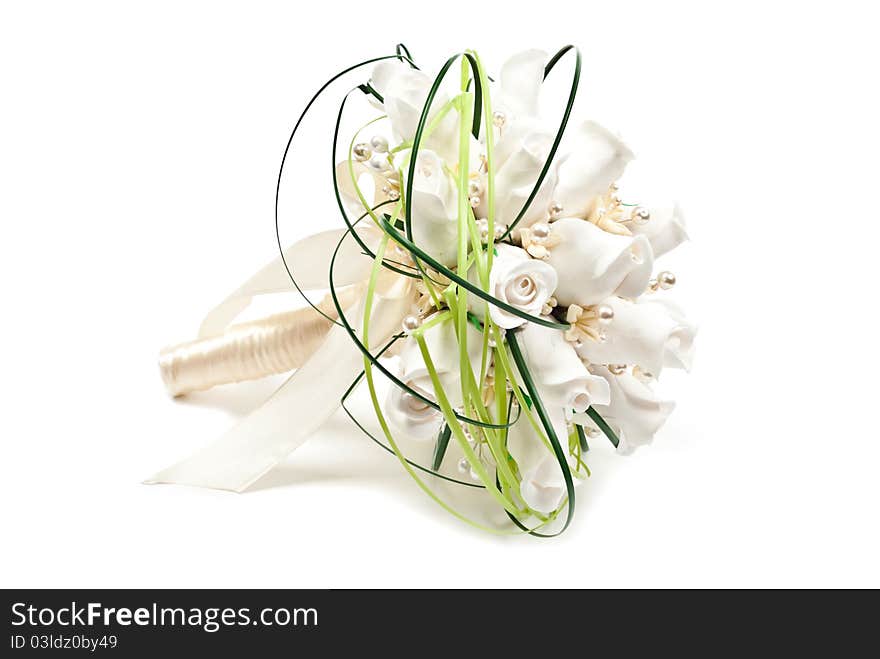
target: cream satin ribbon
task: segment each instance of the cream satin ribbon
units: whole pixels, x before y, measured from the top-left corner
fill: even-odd
[[[224,384],[235,383],[287,372],[302,367],[324,341],[338,313],[331,297],[327,295],[317,306],[326,316],[321,315],[311,307],[274,315],[251,322],[232,325],[219,335],[202,338],[165,349],[160,353],[159,364],[161,377],[171,395],[178,396]],[[348,288],[338,293],[341,307],[348,309],[364,292],[364,286],[360,284]]]
[[[215,442],[152,477],[145,483],[175,483],[242,492],[296,449],[335,412],[345,391],[363,368],[363,356],[343,327],[334,325],[310,308],[239,325],[229,325],[258,295],[291,291],[290,278],[280,258],[265,267],[210,312],[202,323],[199,340],[163,351],[159,365],[172,395],[203,388],[225,381],[234,381],[299,368],[264,404]],[[383,270],[379,277],[370,320],[371,350],[385,344],[396,332],[416,301],[417,293],[411,279]],[[345,231],[331,231],[313,235],[285,250],[285,258],[302,291],[329,289],[328,266],[332,253]],[[355,240],[345,239],[335,262],[334,285],[347,287],[339,296],[349,322],[361,336],[364,311],[363,293],[373,260],[362,253]],[[376,245],[379,234],[373,229],[358,230],[367,245]],[[327,299],[320,305],[331,310]]]

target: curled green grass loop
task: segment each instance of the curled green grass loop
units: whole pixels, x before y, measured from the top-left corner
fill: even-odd
[[[355,345],[362,353],[366,359],[394,384],[406,392],[437,411],[442,411],[438,404],[418,391],[408,386],[388,370],[357,336],[349,321],[339,301],[335,284],[333,280],[333,272],[340,247],[345,239],[353,230],[349,229],[343,235],[337,245],[331,258],[329,277],[330,293],[341,323]],[[502,429],[512,426],[518,418],[508,423],[500,424],[485,422],[479,419],[475,419],[456,413],[455,418],[461,422],[489,429]]]
[[[479,65],[474,57],[469,53],[459,53],[449,58],[441,68],[434,80],[426,98],[419,121],[413,139],[410,154],[406,187],[406,199],[412,199],[412,192],[417,158],[421,145],[422,138],[434,100],[441,84],[453,63],[461,57],[465,57],[470,65],[475,83],[473,114],[472,134],[478,139],[481,119],[482,87]],[[412,242],[412,211],[411,204],[407,204],[404,217],[404,221],[407,238]]]
[[[410,252],[414,259],[419,258],[451,281],[491,304],[509,313],[536,324],[556,329],[564,330],[570,328],[569,324],[532,315],[500,300],[469,281],[461,277],[415,245],[399,232],[395,228],[388,220],[383,218],[382,226],[385,231],[396,243]]]
[[[394,450],[383,443],[363,426],[349,409],[346,404],[351,394],[364,378],[365,373],[363,370],[352,383],[343,395],[340,402],[343,410],[352,422],[369,438],[381,448],[391,454],[396,455]],[[437,477],[443,480],[456,484],[478,489],[485,488],[482,484],[464,481],[439,473],[439,465],[430,469],[408,458],[404,458],[409,465],[423,472]],[[399,333],[389,341],[387,345],[375,356],[378,358],[404,335]]]

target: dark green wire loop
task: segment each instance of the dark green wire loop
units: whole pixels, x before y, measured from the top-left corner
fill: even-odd
[[[398,232],[392,224],[382,217],[382,226],[392,239],[410,252],[414,259],[419,258],[451,281],[491,304],[509,313],[536,324],[556,329],[567,329],[570,324],[532,315],[498,299],[462,277],[443,265]]]
[[[433,102],[441,84],[452,65],[458,58],[464,56],[467,60],[472,70],[475,87],[474,97],[472,133],[475,138],[479,138],[479,133],[481,117],[482,89],[479,72],[479,67],[474,57],[467,53],[459,53],[451,57],[446,61],[434,80],[426,98],[412,142],[406,187],[406,200],[411,200],[418,154],[421,146],[421,142]],[[404,220],[407,238],[412,242],[412,212],[411,203],[406,204]]]
[[[570,51],[575,53],[575,66],[570,90],[566,106],[551,148],[543,166],[540,174],[528,198],[514,220],[502,235],[500,240],[507,238],[521,220],[533,202],[549,170],[561,142],[563,135],[568,123],[578,90],[581,70],[581,55],[579,50],[572,45],[567,45],[558,51],[549,61],[545,68],[544,75],[544,80],[564,55]]]
[[[274,221],[277,246],[285,269],[295,289],[312,308],[322,316],[335,324],[335,320],[325,313],[309,300],[296,281],[287,262],[281,242],[279,222],[279,208],[281,183],[288,155],[291,149],[294,137],[307,114],[315,102],[331,84],[344,75],[361,67],[381,61],[391,59],[404,59],[415,67],[409,56],[401,53],[409,53],[404,45],[399,43],[399,49],[395,55],[383,56],[366,60],[342,70],[326,81],[310,99],[298,118],[290,134],[283,152],[276,183],[274,210]]]
[[[335,125],[332,143],[331,157],[333,189],[338,208],[345,223],[353,237],[364,252],[372,258],[377,255],[370,249],[354,229],[354,224],[350,221],[340,194],[336,169],[336,155],[340,125],[346,103],[351,93],[356,90],[351,90],[345,96],[341,102]],[[402,275],[413,278],[419,278],[418,274],[403,270],[387,263],[383,259],[383,267]],[[392,199],[373,208],[372,210],[388,203],[395,203]],[[358,221],[370,214],[368,210]]]
[[[349,387],[343,395],[341,399],[341,405],[346,414],[357,427],[369,438],[381,448],[393,455],[396,455],[393,449],[387,446],[366,429],[356,418],[346,405],[347,400],[353,391],[363,378],[366,372],[362,371]],[[420,464],[409,459],[404,456],[404,460],[411,466],[423,472],[453,483],[479,489],[484,489],[484,485],[471,482],[462,481],[455,478],[444,475],[438,471],[439,465],[434,467],[434,469],[429,469]],[[378,358],[398,340],[404,335],[398,334],[393,337],[389,342],[376,356]],[[448,431],[448,426],[443,427]]]
[[[362,343],[351,326],[339,301],[333,279],[333,272],[340,247],[345,239],[352,232],[350,228],[343,235],[334,251],[331,261],[329,275],[330,293],[342,325],[356,346],[369,361],[376,368],[395,385],[437,411],[442,411],[438,404],[418,391],[408,386],[393,374],[372,354],[367,346]],[[472,418],[455,413],[456,419],[465,423],[490,429],[502,429],[510,427],[518,420],[519,416],[511,422],[504,424],[495,424]]]
[[[575,493],[573,479],[566,455],[560,443],[526,364],[517,339],[517,332],[508,332],[506,337],[510,352],[544,428],[564,477],[568,499],[565,523],[559,531],[548,534],[541,533],[527,528],[508,511],[505,511],[510,519],[522,530],[526,531],[531,535],[544,538],[554,537],[563,533],[569,526],[575,510]]]

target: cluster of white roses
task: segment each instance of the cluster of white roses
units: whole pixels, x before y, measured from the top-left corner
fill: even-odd
[[[488,290],[495,298],[529,314],[569,322],[568,331],[538,325],[490,304],[488,314],[497,327],[518,332],[518,343],[559,438],[569,438],[571,423],[583,426],[591,437],[599,432],[585,412],[592,405],[620,437],[619,453],[627,453],[651,440],[675,405],[656,396],[651,385],[664,367],[690,368],[695,330],[678,309],[657,292],[675,284],[671,272],[654,273],[654,260],[687,239],[678,207],[648,209],[622,204],[615,184],[634,155],[616,135],[592,121],[570,125],[542,185],[510,237],[497,244]],[[541,120],[537,106],[548,54],[530,49],[507,60],[492,88],[493,124],[482,129],[494,131],[495,238],[500,238],[526,202],[550,153],[557,127]],[[463,165],[458,162],[459,127],[454,113],[436,115],[447,99],[439,95],[432,106],[436,126],[422,144],[417,159],[411,200],[413,242],[447,267],[456,264],[458,225],[458,194],[453,175]],[[567,493],[559,463],[523,417],[509,429],[508,449],[520,472],[522,498],[535,511],[546,513],[556,510]],[[404,63],[388,59],[375,66],[370,85],[384,97],[382,108],[390,122],[393,142],[412,140],[433,79]],[[385,405],[389,420],[399,432],[414,438],[435,439],[445,420],[439,411],[394,386]],[[462,406],[459,346],[452,323],[440,323],[423,332],[445,392],[453,406]],[[401,183],[395,179],[396,163],[383,136],[355,147],[355,157],[364,166],[388,175],[387,197],[397,198]],[[417,342],[407,338],[399,351],[399,379],[428,398],[436,398]],[[477,219],[487,216],[485,142],[472,137],[469,200]],[[481,336],[476,328],[467,343],[475,374],[480,372]],[[487,305],[470,295],[470,312],[482,319]],[[412,313],[423,318],[436,310],[424,304]],[[487,224],[482,219],[477,222],[486,240]],[[476,284],[474,269],[466,275]]]

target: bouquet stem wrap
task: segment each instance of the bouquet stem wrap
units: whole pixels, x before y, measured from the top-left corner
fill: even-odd
[[[344,393],[363,368],[362,353],[353,345],[345,329],[334,325],[312,356],[259,408],[215,442],[186,459],[154,475],[146,483],[175,483],[242,492],[296,449],[335,412]],[[372,347],[385,343],[398,328],[410,304],[410,283],[396,278],[379,292],[374,301],[370,322]],[[363,303],[361,299],[350,311],[353,318],[363,316]]]
[[[173,396],[179,396],[225,384],[235,383],[287,372],[302,367],[323,342],[334,321],[338,316],[331,298],[327,296],[316,306],[324,315],[310,307],[273,315],[262,319],[233,325],[217,336],[201,338],[161,350],[159,360],[160,374],[168,392]],[[356,286],[341,292],[344,307],[350,306],[362,292],[362,287]]]

